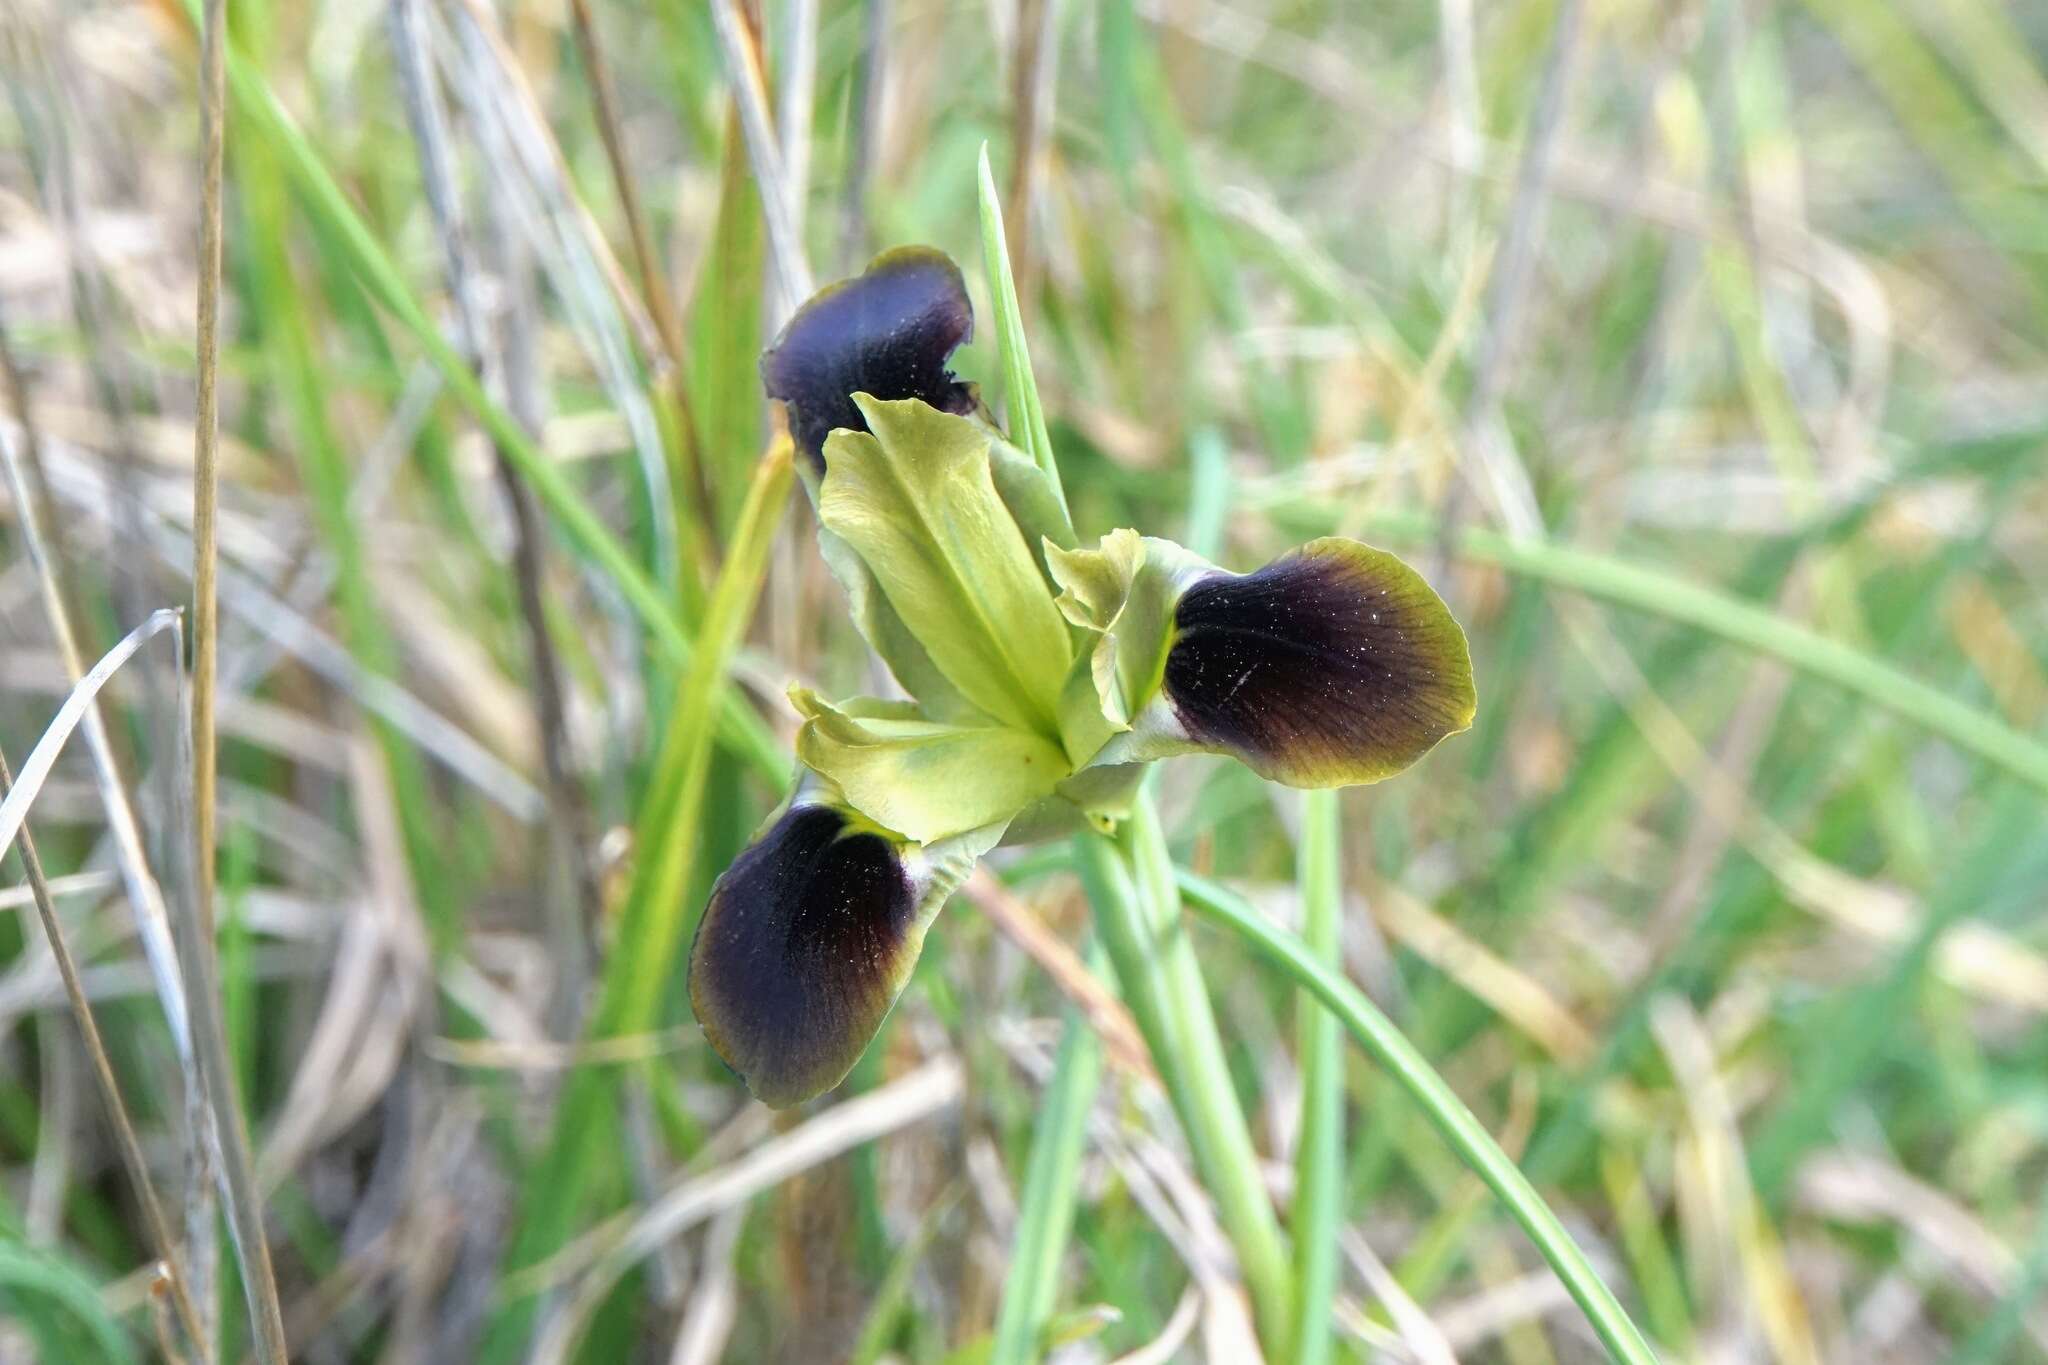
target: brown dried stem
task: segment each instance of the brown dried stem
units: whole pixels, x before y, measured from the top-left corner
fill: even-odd
[[[118,1084],[75,961],[66,943],[37,847],[25,821],[19,833],[20,855],[36,909],[116,1136],[122,1163],[143,1212],[152,1246],[162,1265],[179,1322],[189,1340],[199,1344],[207,1339],[176,1255],[176,1246],[151,1181],[138,1137],[120,1095]],[[4,753],[0,753],[0,798],[13,789],[14,776]]]

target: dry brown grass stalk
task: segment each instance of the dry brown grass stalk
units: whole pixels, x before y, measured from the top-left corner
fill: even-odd
[[[191,913],[179,952],[192,1024],[193,1048],[211,1117],[258,1358],[266,1365],[283,1365],[287,1356],[281,1309],[244,1127],[221,1022],[216,979],[213,905],[215,878],[217,759],[214,717],[218,671],[217,565],[220,304],[223,270],[226,52],[226,0],[206,0],[201,40],[201,230],[198,294],[198,391],[195,431],[193,530],[194,637],[189,735],[192,783]]]
[[[19,834],[20,856],[38,914],[114,1132],[122,1164],[144,1215],[146,1231],[160,1261],[178,1321],[190,1342],[203,1343],[207,1338],[179,1261],[179,1253],[154,1188],[136,1131],[121,1096],[117,1081],[75,960],[66,942],[37,847],[25,820]],[[14,774],[4,754],[0,752],[0,797],[13,789]]]

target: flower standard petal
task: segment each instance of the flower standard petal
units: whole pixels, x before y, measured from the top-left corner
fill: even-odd
[[[1123,528],[1102,536],[1097,550],[1066,551],[1047,547],[1049,572],[1063,590],[1056,605],[1072,624],[1097,636],[1090,653],[1090,672],[1102,718],[1115,730],[1129,730],[1147,698],[1157,692],[1175,597],[1188,579],[1214,567],[1170,542],[1142,536]]]
[[[959,269],[945,254],[928,247],[900,247],[876,257],[861,275],[827,286],[798,310],[760,362],[766,396],[786,401],[791,432],[806,456],[800,467],[807,495],[817,504],[825,471],[824,445],[833,430],[870,431],[869,416],[854,399],[857,393],[887,400],[915,399],[935,410],[971,416],[986,441],[994,489],[1036,553],[1042,538],[1067,548],[1075,538],[1062,501],[1036,463],[1012,446],[982,415],[972,386],[956,381],[947,367],[951,353],[972,336],[972,312]],[[820,526],[821,553],[848,596],[853,622],[901,683],[934,718],[969,718],[979,709],[949,680],[879,586],[860,554],[829,527]]]
[[[858,553],[898,616],[945,678],[982,712],[1006,724],[1049,736],[1072,654],[1072,638],[1037,559],[993,481],[990,428],[972,419],[941,413],[916,400],[884,401],[860,394],[858,401],[872,432],[839,431],[830,438],[818,505],[821,523]]]
[[[761,1101],[777,1108],[799,1103],[839,1084],[872,1040],[913,970],[931,918],[1001,832],[1000,824],[920,850],[868,825],[837,805],[813,801],[791,806],[731,865],[713,889],[692,946],[689,987],[693,1010],[714,1050]]]
[[[815,467],[821,467],[823,442],[834,429],[867,430],[867,423],[851,397],[859,392],[887,399],[916,398],[942,411],[967,414],[976,408],[971,387],[956,380],[947,365],[954,350],[973,335],[972,309],[960,271],[945,254],[929,247],[912,246],[893,249],[874,258],[862,274],[823,289],[798,310],[760,362],[766,395],[788,402],[791,435]]]

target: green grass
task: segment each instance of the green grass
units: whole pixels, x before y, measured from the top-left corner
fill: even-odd
[[[1439,586],[1470,633],[1482,707],[1474,729],[1372,793],[1298,800],[1225,763],[1177,760],[1117,839],[1000,852],[994,871],[1126,1006],[1160,1079],[1130,1075],[1087,1002],[962,900],[941,916],[911,988],[845,1091],[867,1093],[946,1051],[969,1077],[962,1098],[850,1155],[787,1172],[743,1206],[723,1359],[1022,1364],[1074,1333],[1106,1360],[1152,1343],[1195,1284],[1211,1326],[1251,1325],[1277,1361],[1365,1362],[1404,1320],[1340,1249],[1356,1233],[1467,1363],[1682,1359],[1719,1347],[1780,1360],[2046,1362],[2048,1075],[2048,311],[2048,24],[2026,4],[1819,0],[1581,5],[1542,213],[1514,210],[1561,0],[1475,5],[1469,53],[1436,6],[1055,4],[1043,152],[1018,193],[1020,63],[1041,6],[911,6],[820,0],[802,245],[820,282],[906,241],[941,246],[967,270],[979,331],[957,364],[1062,489],[1080,539],[1134,525],[1242,569],[1332,530],[1396,548]],[[382,13],[329,0],[232,0],[221,388],[221,680],[220,824],[220,1007],[255,1149],[304,1142],[269,1178],[269,1237],[296,1359],[523,1359],[565,1319],[553,1256],[645,1213],[671,1185],[731,1169],[777,1132],[701,1043],[682,986],[682,952],[710,881],[786,790],[787,684],[875,690],[758,395],[775,269],[707,8],[592,6],[666,308],[649,307],[567,7],[498,6],[499,42],[465,41],[460,6],[422,2],[486,324],[484,376],[469,367]],[[189,606],[198,5],[31,7],[0,57],[0,330],[25,379],[81,652],[92,660],[160,606]],[[0,916],[0,1358],[157,1359],[143,1228],[32,917]],[[184,1227],[190,1125],[181,1075],[118,882],[57,899],[166,1216]],[[560,896],[563,841],[421,741],[440,722],[533,792],[547,792],[531,651],[493,445],[540,510],[539,624],[562,667],[569,762],[599,904]],[[565,1358],[663,1360],[717,1283],[701,1227],[585,1305]],[[152,862],[175,906],[175,680],[149,650],[102,697]],[[13,509],[0,509],[0,751],[27,756],[67,693]],[[52,881],[110,866],[91,770],[67,753],[32,811]],[[1546,535],[1512,535],[1472,460],[1493,403]],[[531,98],[547,185],[484,136]],[[1550,1265],[1570,1300],[1488,1319],[1513,1277]],[[212,1285],[231,1353],[251,1341],[227,1241]],[[786,68],[788,0],[763,0],[770,88]]]

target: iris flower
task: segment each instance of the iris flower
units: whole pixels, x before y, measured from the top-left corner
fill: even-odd
[[[1231,754],[1267,779],[1302,788],[1377,782],[1402,770],[1473,720],[1475,697],[1465,635],[1436,592],[1393,554],[1342,538],[1317,539],[1250,573],[1231,573],[1166,540],[1118,528],[1083,546],[1046,474],[995,427],[948,363],[972,332],[972,312],[958,267],[935,249],[907,246],[880,255],[861,276],[826,288],[794,315],[761,364],[768,396],[784,401],[827,562],[846,593],[853,620],[909,697],[829,700],[795,687],[800,771],[793,793],[714,886],[691,949],[690,998],[708,1041],[758,1098],[776,1107],[799,1103],[838,1084],[869,1044],[910,976],[933,918],[981,857],[996,846],[1113,827],[1126,813],[1146,763],[1191,751]]]

